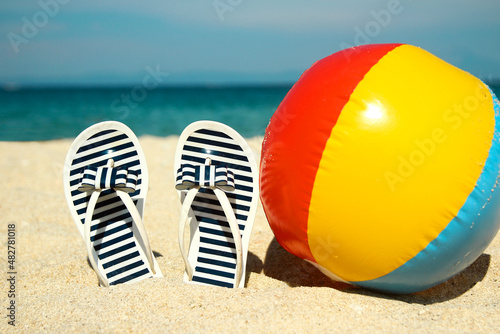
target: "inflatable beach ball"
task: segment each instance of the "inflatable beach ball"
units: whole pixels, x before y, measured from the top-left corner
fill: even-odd
[[[266,215],[277,240],[286,250],[312,263],[331,278],[363,287],[394,293],[410,293],[423,290],[443,282],[463,270],[479,257],[495,236],[500,226],[499,155],[499,103],[491,90],[478,79],[419,48],[403,44],[380,44],[355,47],[338,52],[317,62],[303,74],[284,99],[271,119],[263,142],[260,175],[261,198]]]

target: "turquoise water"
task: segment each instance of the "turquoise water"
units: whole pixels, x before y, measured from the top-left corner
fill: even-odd
[[[245,137],[263,135],[270,118],[290,88],[292,84],[279,86],[229,87],[176,87],[147,90],[138,86],[129,88],[77,88],[55,89],[28,89],[13,91],[0,91],[0,141],[36,141],[75,137],[85,128],[95,123],[106,120],[116,120],[127,124],[138,136],[147,134],[158,136],[179,135],[189,123],[199,120],[213,120],[225,123],[232,127]],[[489,84],[495,93],[500,97],[500,84]]]
[[[179,135],[188,124],[198,120],[212,120],[222,122],[232,127],[245,137],[263,135],[270,118],[292,85],[282,86],[232,87],[219,88],[195,87],[158,88],[150,91],[140,87],[132,88],[27,89],[9,92],[0,90],[0,141],[34,141],[76,137],[85,128],[100,121],[115,120],[125,123],[139,136],[148,134],[158,136]]]

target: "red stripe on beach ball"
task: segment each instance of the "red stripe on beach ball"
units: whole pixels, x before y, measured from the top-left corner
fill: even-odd
[[[350,95],[369,70],[386,54],[401,44],[381,44],[355,47],[331,55],[317,62],[303,74],[284,99],[271,119],[263,142],[260,172],[260,190],[263,207],[271,227],[279,243],[290,252],[304,259],[315,261],[309,248],[307,232],[310,200],[317,170],[327,141],[345,104],[349,101]]]

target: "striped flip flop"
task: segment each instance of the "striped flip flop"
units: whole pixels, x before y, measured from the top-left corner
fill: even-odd
[[[258,177],[255,159],[247,143],[235,130],[223,124],[210,121],[199,121],[189,125],[180,136],[176,151],[174,166],[174,175],[176,179],[176,185],[182,204],[181,214],[179,222],[179,243],[185,266],[184,282],[220,286],[234,288],[245,286],[246,263],[250,236],[256,212],[258,200]],[[184,242],[185,224],[190,219],[190,242],[187,254]]]
[[[137,138],[127,126],[118,122],[108,121],[93,125],[82,132],[73,142],[66,157],[63,173],[64,190],[69,208],[77,227],[85,242],[89,260],[98,277],[101,286],[105,286],[135,282],[152,277],[163,277],[151,250],[142,219],[148,187],[148,170],[144,154]]]

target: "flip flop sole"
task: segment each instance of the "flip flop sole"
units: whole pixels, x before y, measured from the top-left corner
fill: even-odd
[[[235,191],[225,192],[234,211],[242,239],[243,261],[242,275],[238,287],[243,287],[245,283],[245,270],[250,236],[255,216],[258,200],[258,179],[256,163],[252,152],[245,140],[233,129],[223,124],[209,121],[200,121],[191,124],[184,130],[179,139],[174,164],[174,173],[175,177],[179,167],[184,164],[204,164],[208,157],[211,161],[211,165],[225,165],[234,172],[235,184]],[[236,274],[236,249],[227,218],[213,190],[209,188],[200,188],[191,205],[190,242],[188,257],[189,262],[193,264],[193,276],[191,282],[195,283],[228,287],[234,287]],[[187,192],[179,190],[179,195],[183,204]],[[190,282],[187,272],[184,277],[184,282]]]
[[[122,123],[109,121],[96,124],[83,131],[74,141],[70,148],[66,158],[63,174],[65,194],[70,211],[80,233],[84,238],[84,224],[91,193],[78,191],[78,187],[83,169],[88,166],[99,167],[105,166],[110,158],[114,161],[114,167],[137,171],[138,175],[136,191],[129,194],[142,218],[147,193],[148,179],[148,170],[144,154],[138,140],[131,130]],[[101,192],[91,216],[90,237],[94,252],[88,256],[93,256],[99,269],[110,285],[136,282],[146,278],[163,276],[153,256],[156,275],[153,275],[149,268],[147,258],[144,252],[144,243],[130,213],[114,190],[110,189]]]

